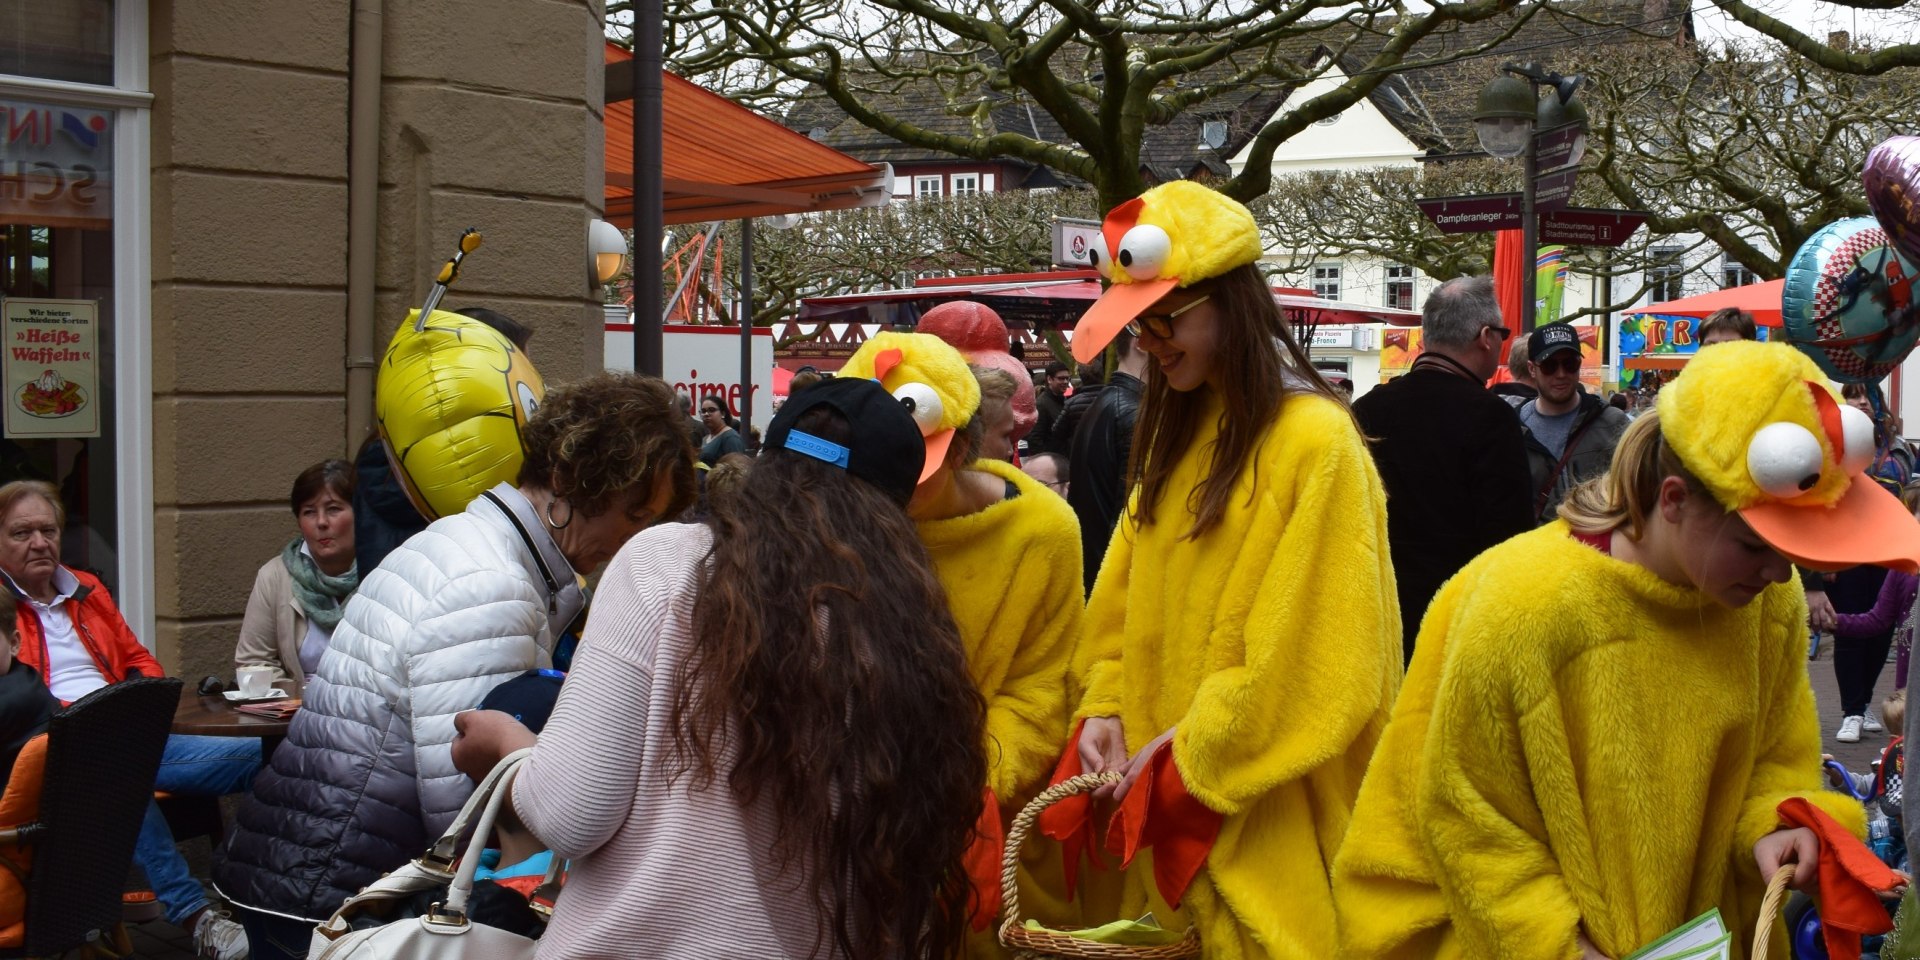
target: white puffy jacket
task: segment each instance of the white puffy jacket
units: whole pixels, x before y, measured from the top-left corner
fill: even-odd
[[[350,600],[285,742],[255,781],[253,794],[240,810],[215,880],[225,897],[244,906],[314,920],[326,918],[351,893],[424,850],[449,824],[473,786],[452,764],[453,714],[474,708],[495,685],[529,669],[549,667],[555,637],[581,605],[576,578],[522,494],[504,483],[489,492],[520,514],[520,523],[484,495],[460,514],[440,519],[387,556]]]

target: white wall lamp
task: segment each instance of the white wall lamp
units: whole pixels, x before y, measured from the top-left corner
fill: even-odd
[[[615,277],[621,272],[628,253],[628,247],[625,237],[619,229],[607,221],[595,219],[588,224],[589,274],[595,286],[603,285]]]

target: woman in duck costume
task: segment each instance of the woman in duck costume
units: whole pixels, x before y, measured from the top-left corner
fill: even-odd
[[[989,929],[998,910],[1001,829],[1043,787],[1066,734],[1069,707],[1064,676],[1080,631],[1081,556],[1077,518],[1062,498],[1008,463],[974,458],[984,430],[976,415],[981,396],[974,372],[959,352],[938,338],[922,334],[882,333],[868,340],[841,370],[841,376],[871,377],[912,408],[928,443],[921,481],[908,506],[959,627],[970,672],[987,706],[988,796],[976,850],[968,863],[979,897],[970,956],[1004,956]],[[1022,905],[1052,923],[1066,920],[1058,856],[1033,843],[1022,888]]]
[[[1736,341],[1703,349],[1622,439],[1608,474],[1574,491],[1555,522],[1491,548],[1444,585],[1424,620],[1402,696],[1371,769],[1335,872],[1343,955],[1358,958],[1490,957],[1551,960],[1626,956],[1709,908],[1718,908],[1740,958],[1767,880],[1783,863],[1797,863],[1796,887],[1811,881],[1820,846],[1806,829],[1786,829],[1782,801],[1803,796],[1856,834],[1864,825],[1859,803],[1821,788],[1820,735],[1806,669],[1806,608],[1792,563],[1823,569],[1869,562],[1913,571],[1920,562],[1920,524],[1862,472],[1874,455],[1872,424],[1841,400],[1812,361],[1786,345]]]
[[[1112,794],[1121,804],[1107,831],[1107,850],[1152,864],[1127,873],[1121,907],[1129,918],[1151,910],[1168,929],[1191,923],[1208,958],[1324,958],[1336,940],[1329,874],[1369,757],[1388,716],[1400,674],[1397,599],[1387,550],[1384,490],[1346,404],[1312,367],[1294,340],[1257,265],[1262,243],[1246,207],[1197,183],[1173,182],[1155,188],[1109,213],[1096,263],[1113,284],[1077,325],[1071,347],[1084,363],[1129,325],[1151,358],[1129,474],[1134,500],[1119,524],[1090,598],[1073,669],[1081,727],[1057,774],[1119,770],[1127,777]],[[1041,822],[1048,835],[1067,840],[1069,862],[1077,865],[1090,805],[1057,804]]]

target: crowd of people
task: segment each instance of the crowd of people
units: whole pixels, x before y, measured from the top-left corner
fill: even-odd
[[[1823,836],[1782,811],[1797,797],[1858,834],[1861,805],[1822,788],[1820,740],[1806,665],[1809,622],[1887,659],[1880,633],[1914,617],[1920,522],[1876,481],[1903,484],[1893,424],[1853,405],[1790,346],[1742,342],[1707,347],[1636,419],[1579,387],[1580,339],[1563,323],[1512,338],[1485,277],[1446,282],[1424,304],[1424,352],[1407,375],[1354,401],[1317,372],[1273,301],[1247,208],[1201,185],[1176,181],[1114,209],[1094,257],[1112,285],[1076,326],[1079,389],[1064,361],[1044,369],[1022,454],[1021,381],[931,333],[879,333],[831,377],[801,374],[762,438],[742,438],[717,397],[693,402],[655,379],[609,372],[551,390],[523,428],[519,474],[430,525],[395,508],[399,480],[378,455],[320,462],[294,478],[288,503],[297,532],[259,570],[233,657],[302,701],[283,742],[171,737],[157,786],[172,793],[242,796],[210,878],[232,914],[215,909],[151,809],[136,858],[172,919],[211,957],[303,958],[317,926],[359,889],[424,852],[501,759],[528,749],[497,836],[473,838],[491,896],[471,916],[537,936],[539,957],[1000,957],[1002,847],[1010,821],[1051,784],[1093,774],[1097,792],[1051,809],[1014,866],[1023,915],[1061,931],[1138,917],[1157,934],[1196,933],[1207,957],[1624,957],[1709,907],[1750,929],[1766,879],[1787,865],[1800,889],[1817,883]],[[161,674],[96,579],[60,564],[61,500],[51,486],[24,481],[0,487],[0,563],[12,612],[0,682],[0,772],[57,706],[129,677]],[[525,909],[543,876],[565,878],[549,923]],[[1898,570],[1859,587],[1812,570]],[[1503,362],[1526,373],[1489,390]]]

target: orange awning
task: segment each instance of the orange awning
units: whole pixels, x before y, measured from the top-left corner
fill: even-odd
[[[1683,368],[1693,354],[1652,354],[1627,358],[1623,364],[1623,369],[1636,370],[1678,370]]]
[[[675,224],[882,205],[892,197],[892,173],[889,164],[870,165],[810,139],[671,73],[663,73],[662,131],[664,223]],[[629,99],[606,105],[605,123],[606,219],[625,229],[633,226],[633,102]],[[630,62],[631,54],[609,42],[605,47],[605,63]]]
[[[1752,313],[1759,326],[1782,326],[1782,299],[1785,280],[1777,279],[1719,290],[1626,311],[1630,314],[1648,314],[1704,318],[1717,310],[1729,307],[1736,307]]]

